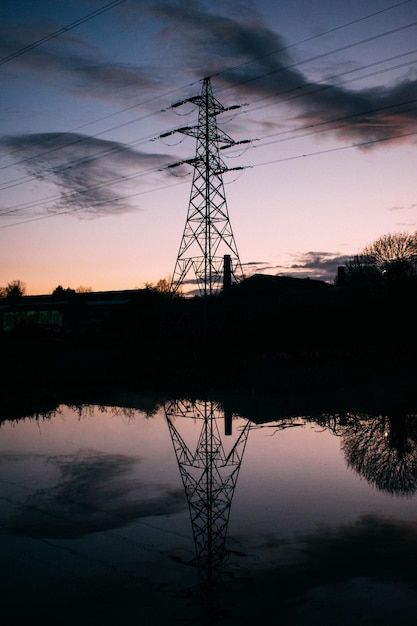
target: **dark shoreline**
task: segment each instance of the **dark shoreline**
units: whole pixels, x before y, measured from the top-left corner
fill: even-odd
[[[141,396],[149,406],[167,398],[211,398],[231,403],[231,411],[262,415],[349,411],[376,413],[386,411],[417,413],[417,334],[414,311],[416,287],[413,283],[403,288],[364,290],[343,289],[316,281],[254,276],[240,284],[226,297],[184,299],[146,289],[124,295],[123,305],[113,292],[118,304],[103,298],[103,294],[79,294],[80,300],[72,296],[64,307],[64,325],[58,332],[27,325],[0,334],[1,364],[0,420],[17,417],[29,411],[41,412],[62,403],[83,404],[94,398],[113,396]],[[47,296],[42,306],[57,306]],[[28,306],[34,308],[30,297]]]
[[[81,405],[85,404],[134,405],[149,412],[170,398],[212,399],[228,404],[232,412],[258,420],[272,420],[291,415],[351,412],[376,414],[383,413],[417,414],[417,366],[403,355],[361,354],[343,359],[318,353],[295,357],[266,355],[261,358],[249,358],[231,368],[226,361],[220,366],[206,360],[204,367],[197,357],[179,366],[176,359],[166,355],[158,355],[158,359],[128,358],[124,348],[112,349],[77,349],[71,341],[41,341],[10,342],[4,352],[2,381],[3,391],[0,402],[0,421],[53,411],[61,404]]]

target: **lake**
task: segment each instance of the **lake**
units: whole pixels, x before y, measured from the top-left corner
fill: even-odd
[[[20,619],[64,625],[141,623],[159,625],[274,623],[282,626],[352,624],[415,625],[417,621],[417,415],[404,412],[371,414],[346,411],[303,415],[239,412],[233,405],[210,399],[182,398],[153,402],[60,405],[48,411],[3,421],[0,425],[0,547],[2,611],[16,622]]]

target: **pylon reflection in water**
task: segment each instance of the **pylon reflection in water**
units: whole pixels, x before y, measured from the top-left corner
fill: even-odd
[[[234,437],[232,430],[232,416],[227,413],[221,403],[210,401],[197,401],[178,400],[167,403],[165,413],[189,507],[196,552],[196,563],[198,568],[200,585],[207,603],[206,610],[212,612],[219,596],[216,592],[221,582],[223,569],[227,554],[225,544],[232,500],[249,432],[249,419]],[[184,418],[202,423],[195,449],[192,451],[181,434]],[[228,438],[227,447],[223,441],[219,424],[224,421],[224,437]]]

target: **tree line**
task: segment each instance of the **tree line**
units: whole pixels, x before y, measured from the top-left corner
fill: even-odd
[[[6,287],[0,287],[0,297],[8,298],[12,298],[21,297],[27,295],[27,288],[26,283],[20,280],[13,280],[6,285]],[[52,292],[53,295],[60,295],[76,293],[89,293],[93,291],[91,287],[84,286],[80,286],[75,289],[69,288],[64,288],[59,284]]]
[[[348,262],[343,273],[343,280],[345,284],[362,287],[378,286],[383,284],[400,285],[409,280],[417,278],[417,231],[412,234],[403,232],[384,235],[365,247],[359,254],[352,257]]]
[[[359,287],[369,287],[387,284],[401,284],[408,280],[417,278],[417,231],[413,233],[401,232],[385,234],[366,246],[360,253],[351,257],[343,268],[343,272],[338,273],[334,280],[336,284]],[[26,283],[20,280],[13,280],[4,287],[0,287],[0,297],[9,298],[21,297],[27,294]],[[156,284],[145,282],[145,289],[167,294],[171,291],[168,279],[161,279]],[[66,293],[83,293],[92,291],[91,287],[81,286],[75,289],[69,288],[64,289],[60,284],[53,291],[53,295],[62,295]],[[181,292],[176,295],[182,296]]]

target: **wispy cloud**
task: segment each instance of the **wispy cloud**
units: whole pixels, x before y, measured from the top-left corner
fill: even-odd
[[[417,203],[412,203],[414,204],[404,205],[398,205],[390,207],[388,207],[388,211],[393,211],[393,212],[397,211],[401,211],[409,209],[413,209],[413,208],[417,207]]]
[[[258,606],[269,606],[268,611],[273,609],[270,603],[274,597],[274,607],[279,606],[283,612],[281,616],[283,623],[309,622],[308,609],[317,606],[317,595],[311,602],[311,592],[319,586],[321,597],[327,598],[322,607],[324,623],[332,623],[333,607],[327,612],[329,598],[335,598],[335,578],[341,596],[356,597],[352,581],[360,581],[361,590],[357,597],[363,598],[363,579],[371,581],[381,596],[388,583],[392,587],[395,581],[396,591],[409,601],[410,584],[415,585],[416,575],[412,559],[405,557],[416,553],[416,527],[412,522],[392,520],[370,515],[361,517],[350,524],[324,527],[310,534],[299,537],[292,543],[283,544],[282,539],[270,536],[261,539],[259,546],[263,551],[269,566],[267,570],[262,568],[253,578],[257,591]]]
[[[106,214],[124,213],[134,209],[128,198],[129,194],[134,187],[136,192],[141,183],[140,174],[155,172],[172,159],[172,155],[157,153],[138,152],[119,142],[105,140],[75,133],[37,133],[4,138],[0,140],[0,150],[9,152],[20,166],[34,179],[53,183],[59,191],[59,196],[42,210],[55,212],[61,209],[71,210],[79,217],[93,217]]]

